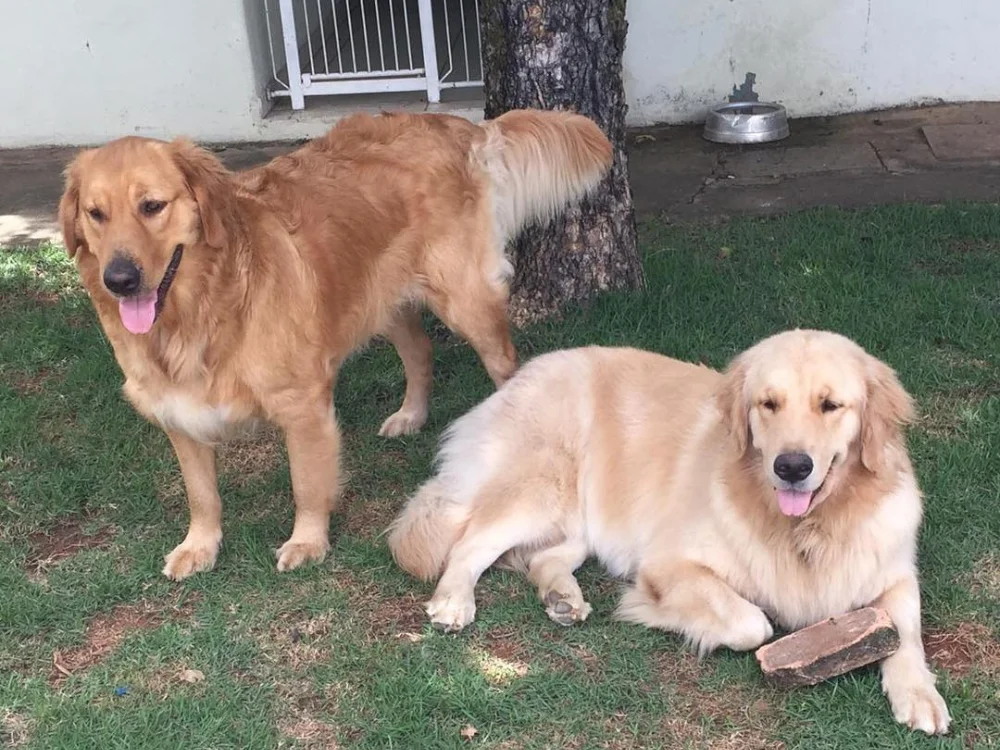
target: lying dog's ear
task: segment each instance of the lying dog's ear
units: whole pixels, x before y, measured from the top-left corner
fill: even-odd
[[[749,443],[749,405],[746,395],[746,387],[747,367],[744,359],[741,355],[732,361],[725,372],[723,382],[716,394],[716,403],[722,415],[723,421],[728,428],[735,450],[741,456],[747,451]]]
[[[869,356],[867,366],[867,394],[861,417],[861,459],[864,466],[874,474],[882,468],[887,444],[898,439],[904,426],[914,421],[915,413],[913,401],[902,385],[893,369],[876,359]]]
[[[64,172],[64,191],[59,203],[58,218],[67,254],[71,259],[75,256],[80,246],[85,246],[86,243],[79,225],[79,199],[81,163],[86,158],[88,151],[80,153],[67,167]]]
[[[232,205],[233,191],[229,173],[216,157],[186,139],[178,139],[170,143],[171,155],[176,165],[181,171],[199,209],[203,237],[206,243],[215,248],[223,248],[228,240],[227,225],[234,210]]]

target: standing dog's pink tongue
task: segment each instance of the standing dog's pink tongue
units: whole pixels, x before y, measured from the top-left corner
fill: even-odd
[[[156,312],[157,293],[155,290],[147,294],[119,299],[119,310],[121,319],[124,326],[131,334],[145,334],[150,330],[155,320]]]
[[[790,490],[780,490],[776,490],[779,507],[782,513],[787,516],[800,516],[806,513],[809,507],[812,496],[812,492],[805,492]]]

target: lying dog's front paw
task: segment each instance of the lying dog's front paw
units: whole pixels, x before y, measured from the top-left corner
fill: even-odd
[[[461,596],[452,595],[440,597],[436,596],[429,601],[425,607],[433,627],[447,633],[460,631],[473,622],[475,616],[476,608],[474,599]]]
[[[774,632],[771,622],[761,609],[748,602],[743,602],[744,606],[733,612],[727,631],[722,640],[722,644],[735,651],[747,651],[755,649],[770,639]]]
[[[564,594],[557,591],[550,591],[543,599],[546,606],[546,614],[555,622],[564,626],[569,626],[586,620],[592,610],[591,605],[585,601],[580,593],[572,594]]]
[[[276,551],[278,572],[284,572],[292,570],[310,562],[318,563],[323,561],[329,549],[329,543],[325,540],[319,540],[302,542],[291,539]]]
[[[165,565],[162,571],[163,575],[173,580],[180,581],[195,573],[210,570],[214,567],[221,542],[221,535],[203,536],[194,536],[189,534],[187,538],[170,553],[164,557]]]
[[[946,704],[933,683],[923,682],[918,684],[896,687],[888,691],[888,694],[895,720],[913,730],[918,730],[930,735],[944,734],[948,732],[951,720]]]

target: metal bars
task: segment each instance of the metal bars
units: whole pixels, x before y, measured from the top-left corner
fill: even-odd
[[[271,97],[290,97],[293,109],[302,109],[308,96],[320,95],[385,93],[403,91],[426,91],[429,102],[439,102],[441,89],[482,85],[479,0],[262,0],[268,37],[272,76]],[[438,61],[447,61],[444,71],[439,74]],[[276,28],[282,44],[275,44]]]

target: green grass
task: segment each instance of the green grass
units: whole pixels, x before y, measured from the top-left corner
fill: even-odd
[[[828,327],[850,336],[897,368],[924,412],[910,442],[928,505],[920,552],[927,627],[960,640],[939,680],[955,719],[952,737],[932,741],[895,726],[872,668],[811,689],[780,693],[762,684],[753,656],[719,652],[698,664],[672,636],[610,621],[619,586],[591,564],[580,575],[595,612],[583,626],[563,630],[549,622],[523,579],[489,572],[480,586],[480,616],[471,631],[453,638],[428,629],[419,606],[431,590],[394,569],[380,533],[412,489],[427,476],[437,436],[445,425],[491,391],[472,350],[440,335],[431,422],[419,437],[384,442],[374,433],[402,396],[402,371],[390,349],[377,344],[356,355],[346,367],[336,393],[350,478],[344,510],[334,522],[333,553],[323,565],[278,576],[272,552],[290,532],[292,508],[283,448],[270,437],[225,451],[220,462],[227,537],[215,571],[176,585],[161,578],[162,555],[182,538],[187,517],[172,453],[164,436],[137,416],[120,396],[120,373],[62,249],[0,250],[0,741],[31,748],[263,748],[295,746],[381,748],[785,747],[822,748],[987,747],[1000,736],[1000,336],[1000,208],[983,204],[932,208],[907,206],[856,212],[819,210],[787,217],[695,226],[644,225],[641,232],[649,285],[644,294],[606,297],[560,322],[523,331],[516,341],[524,358],[554,348],[593,343],[635,345],[717,366],[764,335],[792,326]],[[45,532],[72,523],[97,536],[57,561],[39,561]],[[53,652],[72,674],[54,678]],[[183,670],[199,670],[204,680],[184,682]],[[470,741],[459,733],[471,724],[478,732]]]

